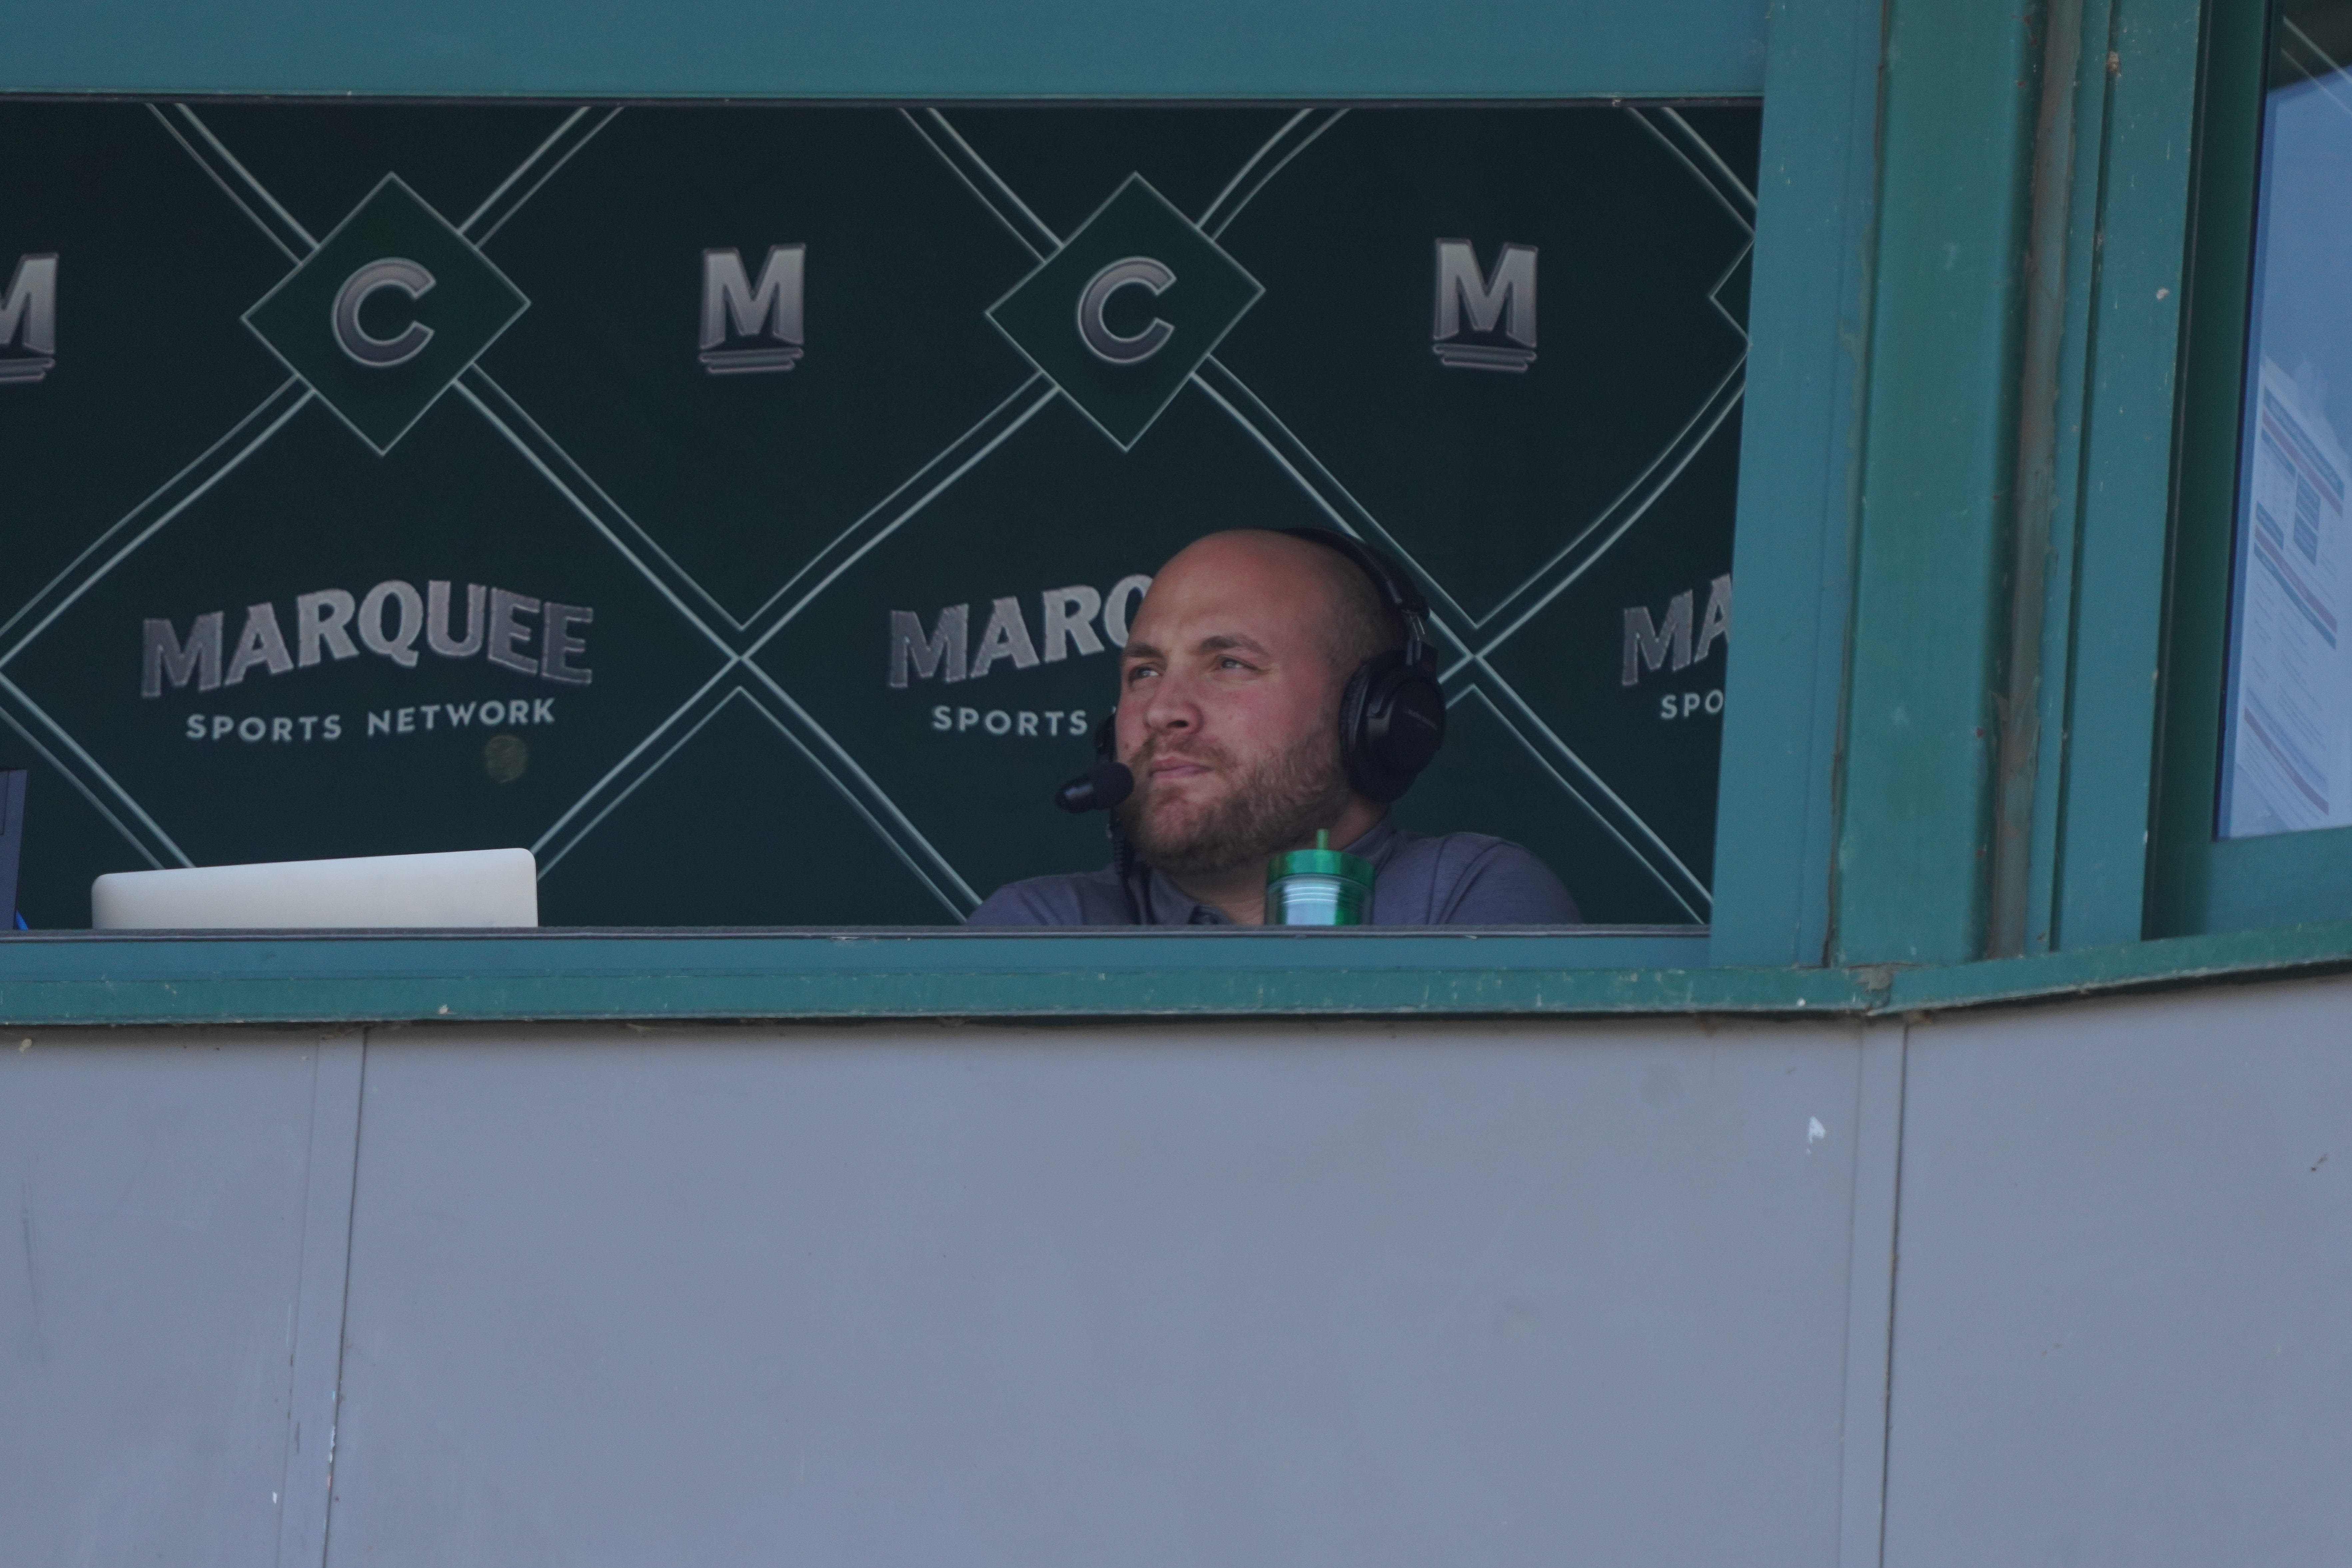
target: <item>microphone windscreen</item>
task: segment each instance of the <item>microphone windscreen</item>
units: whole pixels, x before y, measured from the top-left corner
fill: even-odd
[[[1116,762],[1100,763],[1085,774],[1064,784],[1055,794],[1055,804],[1065,810],[1076,814],[1117,808],[1132,792],[1134,781],[1129,769]]]

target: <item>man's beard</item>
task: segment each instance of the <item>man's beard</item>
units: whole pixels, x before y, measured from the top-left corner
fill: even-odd
[[[1123,828],[1145,863],[1172,876],[1214,874],[1258,861],[1308,839],[1317,828],[1329,826],[1344,810],[1349,795],[1334,733],[1318,731],[1287,750],[1267,757],[1247,771],[1237,770],[1230,752],[1211,745],[1186,745],[1172,753],[1208,765],[1227,786],[1222,795],[1172,821],[1149,775],[1150,763],[1163,754],[1159,738],[1150,742],[1129,762],[1139,786],[1118,811]]]

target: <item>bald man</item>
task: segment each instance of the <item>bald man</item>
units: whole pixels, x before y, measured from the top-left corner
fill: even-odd
[[[1556,877],[1523,847],[1480,834],[1423,836],[1393,827],[1385,806],[1351,789],[1340,752],[1340,699],[1354,671],[1372,655],[1405,645],[1403,628],[1360,565],[1330,548],[1281,533],[1249,529],[1208,535],[1180,552],[1155,576],[1133,619],[1121,662],[1115,752],[1134,774],[1135,788],[1118,814],[1141,866],[1125,889],[1117,868],[1021,880],[999,889],[970,917],[975,926],[1081,926],[1145,924],[1172,926],[1264,923],[1266,864],[1276,852],[1314,846],[1318,830],[1377,868],[1369,923],[1386,925],[1574,924],[1577,908]]]

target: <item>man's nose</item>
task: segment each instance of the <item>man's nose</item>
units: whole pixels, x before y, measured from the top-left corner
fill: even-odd
[[[1155,733],[1180,731],[1197,727],[1198,712],[1181,680],[1164,675],[1151,684],[1142,717],[1148,730]]]

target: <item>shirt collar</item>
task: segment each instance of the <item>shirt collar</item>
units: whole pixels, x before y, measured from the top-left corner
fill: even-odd
[[[1349,844],[1340,847],[1344,851],[1373,862],[1376,867],[1383,861],[1396,844],[1398,833],[1390,816],[1384,813],[1372,826]]]

